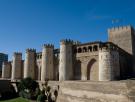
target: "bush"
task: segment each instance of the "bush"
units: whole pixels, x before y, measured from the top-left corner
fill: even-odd
[[[38,102],[45,102],[46,98],[47,99],[45,95],[44,94],[40,94],[39,96],[38,94],[37,101]]]
[[[19,97],[20,96],[23,98],[31,99],[31,94],[24,91],[20,91],[19,93]]]
[[[24,78],[26,79],[22,79],[18,86],[19,94],[21,97],[29,99],[33,99],[37,96],[36,93],[37,95],[36,91],[39,87],[37,82],[30,78]]]

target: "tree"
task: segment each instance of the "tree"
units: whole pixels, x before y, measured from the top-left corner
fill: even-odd
[[[36,89],[40,87],[39,86],[37,82],[32,79],[33,78],[27,77],[29,78],[22,79],[18,86],[19,94],[20,96],[26,98],[30,99],[36,96]]]

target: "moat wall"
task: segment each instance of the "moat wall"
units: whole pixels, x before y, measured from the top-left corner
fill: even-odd
[[[60,83],[59,96],[58,94],[57,102],[135,102],[135,95],[134,97],[135,91],[135,81],[121,81],[103,82],[83,82],[79,81],[75,82],[71,81],[67,81]]]

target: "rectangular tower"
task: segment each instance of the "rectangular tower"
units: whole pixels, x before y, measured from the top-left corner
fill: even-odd
[[[135,44],[135,40],[134,29],[130,26],[123,26],[125,27],[121,27],[113,28],[108,30],[108,35],[109,39],[108,37],[109,42],[112,42],[117,45],[124,50],[130,54],[133,55],[135,54],[135,48],[134,50]]]
[[[130,66],[129,66],[125,68],[127,69],[127,68],[129,69],[132,64],[132,71],[132,75],[135,76],[135,63],[134,65],[135,61],[135,30],[130,26],[123,26],[125,27],[121,27],[113,28],[108,30],[108,35],[109,39],[108,37],[109,42],[111,42],[117,45],[132,56],[131,57],[130,59],[132,60],[128,60],[128,59],[127,57],[124,58],[127,59],[126,61]]]

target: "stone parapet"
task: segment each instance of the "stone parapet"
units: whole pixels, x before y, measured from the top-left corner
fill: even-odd
[[[108,32],[111,32],[124,30],[130,30],[132,28],[129,24],[128,26],[125,26],[115,27],[108,29]]]

